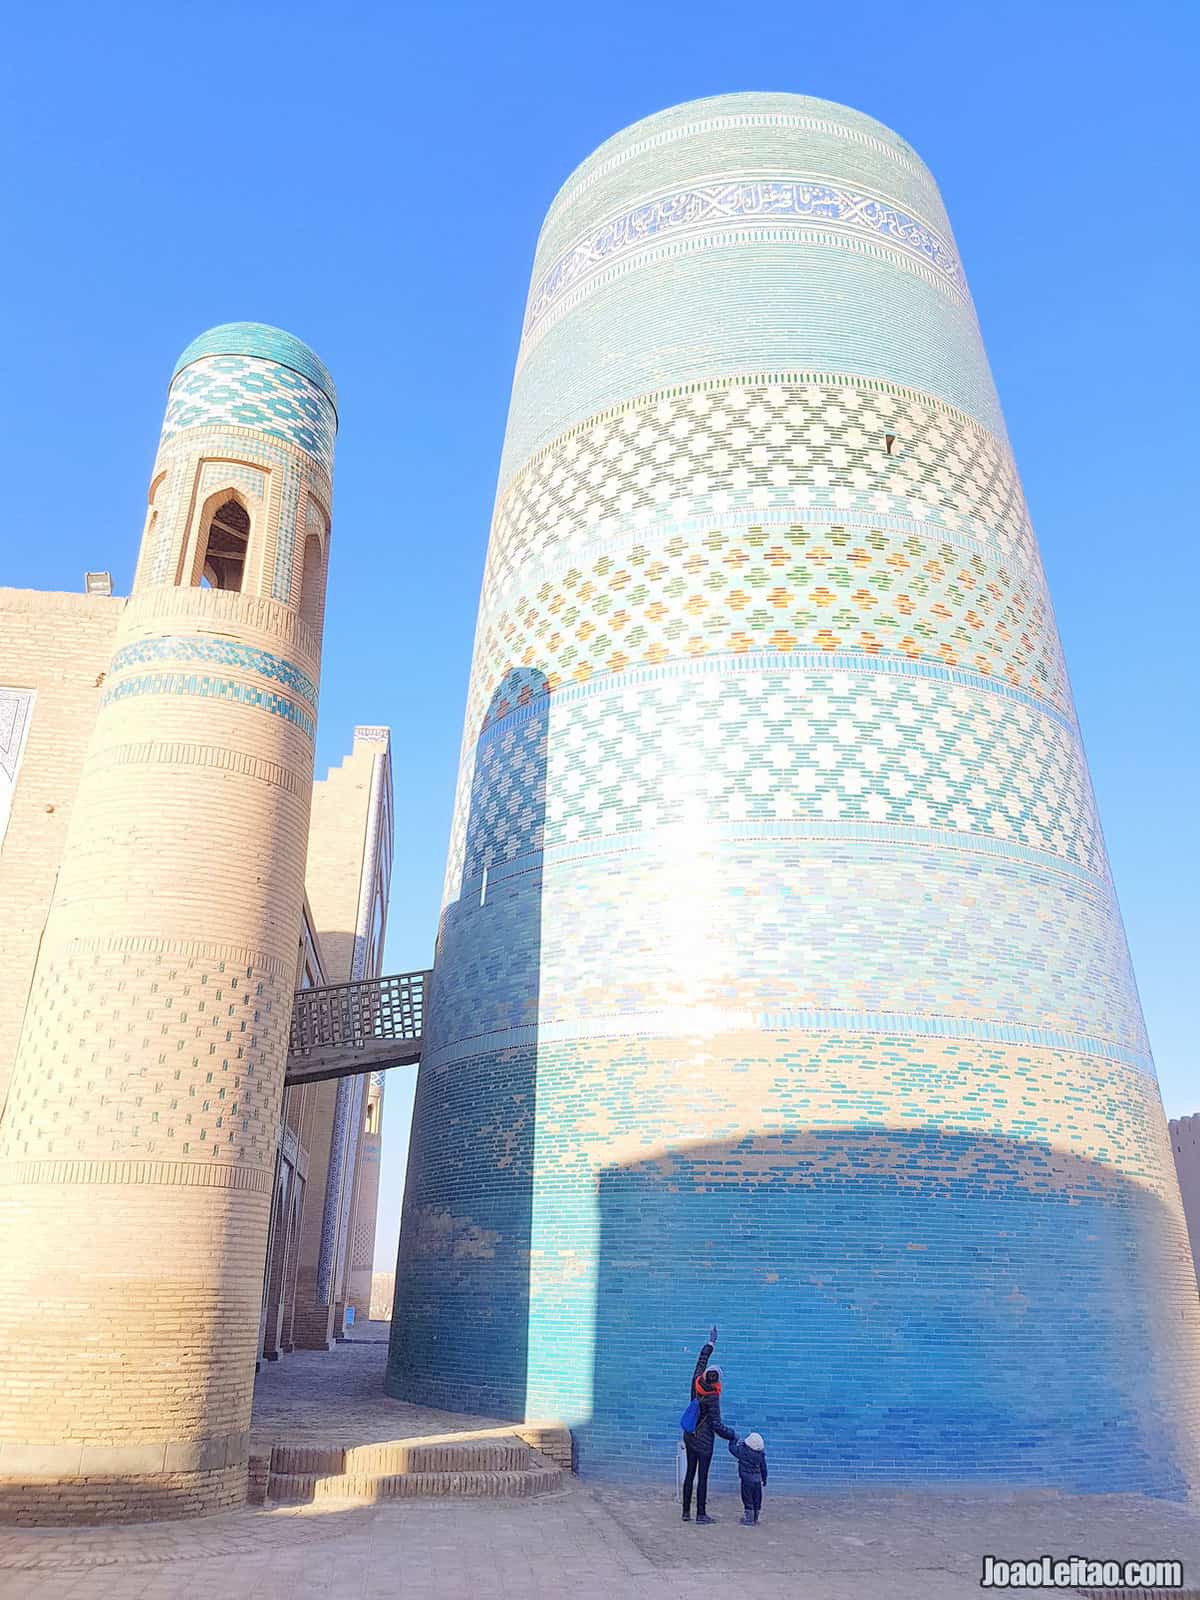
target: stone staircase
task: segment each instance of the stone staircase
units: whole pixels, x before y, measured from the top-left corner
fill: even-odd
[[[289,1505],[336,1501],[364,1504],[400,1498],[449,1497],[526,1497],[562,1491],[570,1482],[570,1435],[566,1429],[521,1427],[398,1440],[345,1447],[274,1444],[267,1455],[251,1455],[249,1501],[256,1504]]]

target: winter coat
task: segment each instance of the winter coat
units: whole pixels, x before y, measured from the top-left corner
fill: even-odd
[[[706,1343],[701,1350],[694,1369],[692,1384],[692,1397],[699,1401],[700,1414],[695,1430],[684,1434],[685,1442],[701,1456],[712,1457],[715,1435],[731,1441],[735,1438],[734,1432],[722,1423],[720,1407],[720,1384],[713,1390],[708,1390],[703,1381],[713,1350],[712,1343]]]
[[[767,1465],[764,1451],[752,1449],[744,1440],[740,1440],[735,1437],[729,1444],[730,1453],[737,1459],[740,1482],[751,1484],[761,1482],[764,1486],[767,1481]]]

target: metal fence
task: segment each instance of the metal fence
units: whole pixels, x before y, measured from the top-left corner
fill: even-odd
[[[429,972],[421,971],[295,992],[289,1050],[294,1055],[340,1048],[351,1048],[385,1040],[406,1041],[419,1040],[423,1031],[425,987]]]

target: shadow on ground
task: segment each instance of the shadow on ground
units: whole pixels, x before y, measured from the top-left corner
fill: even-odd
[[[1181,1558],[1187,1575],[1200,1573],[1200,1510],[1129,1495],[1080,1497],[1043,1492],[967,1496],[865,1493],[769,1496],[758,1529],[740,1528],[733,1463],[717,1461],[709,1503],[719,1522],[709,1529],[679,1523],[679,1508],[664,1491],[570,1485],[563,1494],[546,1500],[401,1501],[369,1506],[334,1504],[232,1513],[191,1521],[71,1530],[0,1530],[0,1600],[191,1600],[218,1593],[225,1600],[323,1600],[333,1593],[355,1600],[502,1600],[517,1594],[532,1600],[708,1600],[725,1586],[762,1600],[964,1600],[977,1594],[982,1554],[1094,1553],[1117,1558]],[[421,1410],[380,1397],[385,1347],[361,1343],[279,1363],[260,1386],[257,1425],[292,1395],[293,1411],[327,1438],[332,1427],[348,1426],[356,1443],[395,1433],[395,1418]]]

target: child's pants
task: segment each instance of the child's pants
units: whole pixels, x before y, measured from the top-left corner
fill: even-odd
[[[749,1482],[742,1477],[740,1484],[742,1502],[746,1515],[757,1521],[762,1506],[762,1482]]]

